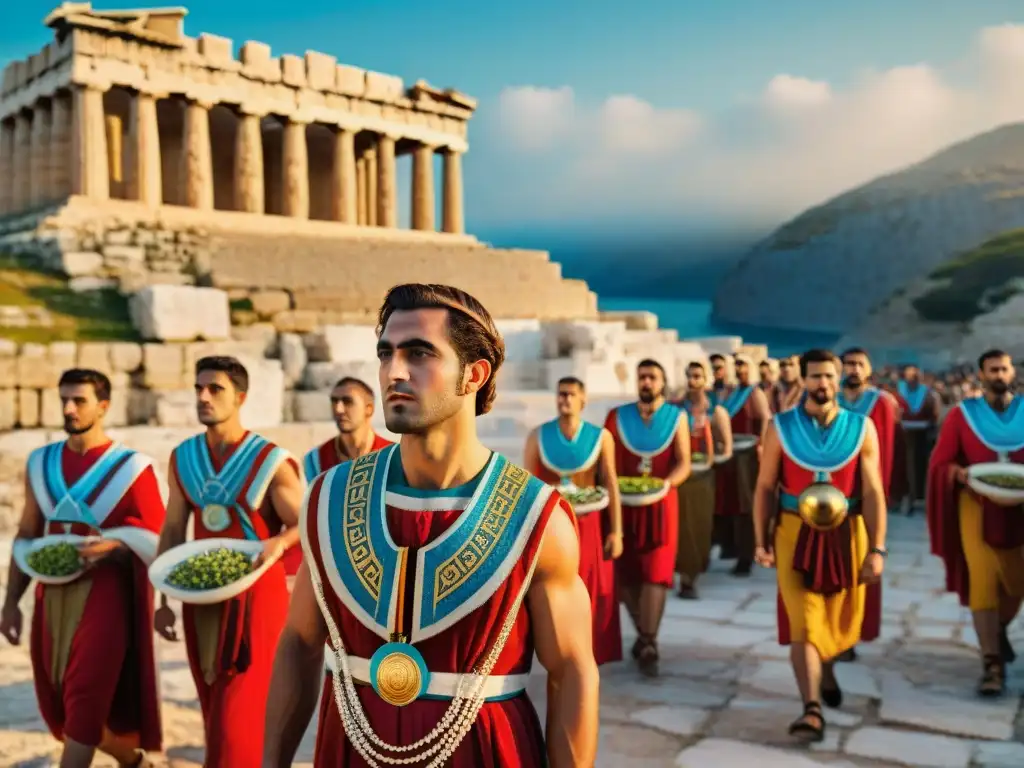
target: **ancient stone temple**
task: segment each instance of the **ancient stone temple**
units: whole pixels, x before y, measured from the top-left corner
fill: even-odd
[[[453,282],[478,295],[499,316],[549,319],[595,317],[597,300],[582,282],[562,279],[559,267],[542,252],[492,249],[464,232],[463,158],[468,148],[467,127],[476,105],[473,99],[451,89],[440,90],[420,81],[407,89],[400,78],[342,64],[324,53],[273,56],[267,44],[249,41],[236,50],[232,40],[204,33],[193,39],[184,33],[185,8],[95,11],[89,3],[64,3],[45,19],[55,38],[40,52],[6,66],[0,96],[0,247],[43,261],[73,277],[133,290],[156,283],[212,285],[236,291],[287,291],[291,308],[355,320],[375,307],[388,286],[402,280]],[[411,189],[399,191],[396,167],[405,158],[411,158]],[[398,195],[409,195],[412,228],[399,228]]]

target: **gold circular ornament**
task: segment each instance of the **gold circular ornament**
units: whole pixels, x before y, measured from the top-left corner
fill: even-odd
[[[224,505],[218,504],[207,504],[202,511],[202,521],[205,528],[212,532],[219,532],[223,531],[229,527],[231,522],[231,517],[229,511]]]
[[[826,482],[816,482],[807,487],[800,495],[798,501],[798,513],[801,519],[805,524],[818,531],[830,531],[839,527],[847,517],[849,509],[849,501],[836,487]]]
[[[422,676],[420,666],[412,657],[399,651],[392,651],[382,658],[377,666],[374,687],[381,699],[394,706],[405,706],[417,699],[421,692],[422,684]]]

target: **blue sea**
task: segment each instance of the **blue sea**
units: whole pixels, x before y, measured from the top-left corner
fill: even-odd
[[[598,308],[603,311],[615,311],[640,310],[652,312],[659,317],[659,327],[677,330],[681,339],[713,336],[732,335],[741,336],[746,343],[767,344],[771,355],[775,357],[797,354],[814,347],[830,348],[838,340],[838,335],[809,331],[795,331],[728,324],[724,325],[711,322],[711,301],[694,299],[681,299],[677,300],[617,297],[600,295]]]

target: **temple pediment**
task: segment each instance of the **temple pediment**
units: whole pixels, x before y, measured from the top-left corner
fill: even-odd
[[[59,36],[74,28],[90,29],[134,38],[156,44],[177,47],[184,45],[183,21],[188,12],[185,7],[176,7],[106,11],[93,9],[91,3],[75,3],[67,2],[53,10],[45,19],[43,23],[55,30]]]

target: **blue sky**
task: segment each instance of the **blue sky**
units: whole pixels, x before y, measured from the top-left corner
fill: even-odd
[[[321,50],[347,63],[459,89],[481,100],[466,164],[469,227],[478,230],[582,230],[599,220],[619,228],[689,228],[711,218],[723,227],[784,217],[871,174],[912,161],[949,141],[1018,117],[1014,111],[986,114],[980,123],[958,123],[915,142],[912,135],[899,147],[864,144],[828,132],[823,103],[853,103],[867,87],[863,78],[898,67],[925,66],[949,93],[980,89],[977,36],[983,28],[1024,20],[1024,4],[1016,0],[861,0],[852,3],[815,0],[650,0],[626,3],[603,0],[520,0],[516,2],[367,0],[343,3],[314,0],[285,4],[277,0],[192,0],[185,30],[268,42],[276,54]],[[694,158],[733,157],[736,152],[792,152],[798,136],[828,143],[830,156],[845,147],[871,154],[848,170],[802,186],[782,204],[768,190],[745,192],[731,209],[729,188],[743,182],[743,171],[701,168],[702,177],[685,180]],[[646,144],[646,158],[607,165],[608,148],[589,132],[607,98],[629,95],[629,123],[616,122],[616,131],[664,131],[665,137]],[[40,21],[55,4],[36,0],[11,0],[0,26],[0,61],[35,51],[50,38]],[[790,75],[820,116],[782,123],[761,113],[766,86],[777,75]],[[524,111],[509,89],[533,85],[546,100],[531,125],[550,119],[561,121],[553,139],[522,148],[522,125],[510,131],[507,110]],[[929,76],[918,71],[885,82],[908,100],[931,87]],[[743,155],[751,168],[786,167],[784,156]],[[571,89],[571,99],[548,99],[543,89]],[[99,8],[132,8],[143,2],[96,2]],[[693,136],[715,144],[686,155]],[[929,91],[919,98],[926,112],[939,97]],[[813,84],[823,85],[834,98],[817,100]],[[648,185],[646,172],[665,175]]]

